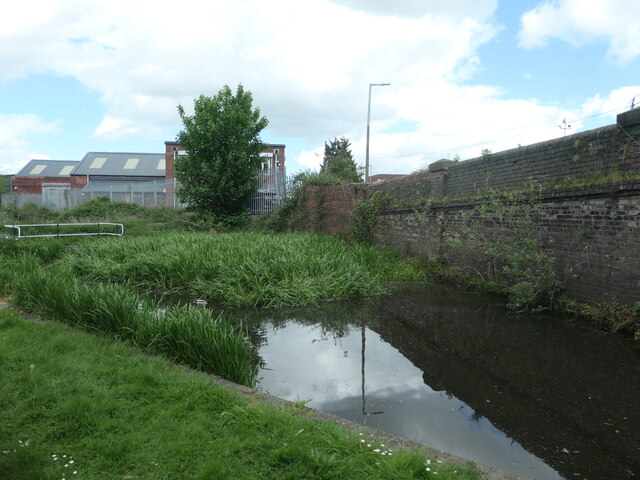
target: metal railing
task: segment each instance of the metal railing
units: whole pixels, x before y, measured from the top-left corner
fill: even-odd
[[[98,222],[96,223],[63,223],[41,224],[12,224],[4,225],[4,227],[12,229],[12,233],[5,236],[13,239],[27,238],[52,237],[89,236],[124,236],[124,225],[119,223]],[[35,228],[41,231],[56,227],[55,233],[46,233],[24,234],[23,229]],[[77,231],[77,227],[84,227],[79,229],[80,230],[90,226],[95,226],[97,231]],[[103,230],[104,226],[109,229]]]
[[[166,181],[161,180],[151,181],[91,181],[82,188],[70,188],[70,186],[54,186],[47,184],[43,184],[41,193],[7,193],[0,195],[0,200],[3,207],[15,206],[21,208],[28,204],[41,206],[53,211],[66,211],[98,197],[105,197],[114,202],[122,202],[153,207],[158,206],[179,207],[183,206],[175,194],[177,182],[173,179]]]
[[[20,208],[30,204],[41,206],[53,211],[66,211],[99,197],[105,197],[114,202],[123,202],[152,207],[159,206],[164,206],[176,208],[183,208],[188,205],[182,203],[176,193],[179,188],[179,183],[174,179],[167,181],[118,181],[111,182],[91,181],[81,189],[48,185],[42,185],[42,193],[7,193],[0,195],[0,202],[2,207],[14,206]],[[260,215],[274,210],[281,206],[285,199],[293,193],[295,176],[287,176],[284,168],[261,170],[256,176],[256,187],[250,199],[246,205],[252,215]]]

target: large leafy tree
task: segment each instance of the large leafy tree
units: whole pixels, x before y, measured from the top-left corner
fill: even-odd
[[[345,137],[341,137],[329,141],[329,143],[325,142],[325,147],[323,164],[321,168],[321,172],[333,175],[349,183],[356,183],[362,181],[362,175],[357,166],[350,148],[351,146],[350,141]]]
[[[265,147],[260,138],[260,132],[268,125],[268,120],[260,115],[260,109],[253,107],[252,94],[239,85],[235,93],[226,84],[214,97],[202,95],[194,101],[194,115],[187,115],[182,105],[177,107],[183,123],[183,130],[177,135],[177,141],[185,148],[187,155],[176,160],[174,167],[175,175],[180,183],[178,197],[199,215],[222,219],[226,217],[239,215],[245,211],[245,206],[255,187],[256,174],[261,164],[260,154]]]

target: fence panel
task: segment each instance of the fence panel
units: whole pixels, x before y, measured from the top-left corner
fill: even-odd
[[[252,197],[249,202],[248,206],[249,210],[252,215],[259,215],[270,212],[280,207],[286,198],[291,195],[293,188],[293,176],[286,176],[284,169],[277,168],[261,171],[257,176],[257,184]]]
[[[42,194],[8,193],[1,195],[1,203],[4,208],[10,205],[22,207],[29,203],[45,207],[51,210],[60,211],[65,211],[98,197],[107,197],[112,201],[116,201],[136,204],[142,206],[156,206],[183,207],[176,195],[176,181],[150,181],[91,182],[81,189],[76,189],[57,187],[43,187]]]
[[[108,182],[92,181],[81,189],[75,189],[52,186],[43,188],[42,194],[8,193],[1,195],[1,203],[3,207],[11,205],[22,207],[30,203],[57,211],[65,211],[101,196],[106,197],[113,201],[131,203],[143,206],[166,206],[174,208],[182,208],[187,205],[181,203],[176,193],[178,185],[175,179],[171,181],[130,181]],[[257,184],[254,192],[247,206],[252,215],[258,215],[270,212],[280,207],[286,198],[291,195],[294,188],[294,176],[286,176],[284,168],[262,170],[257,176]]]

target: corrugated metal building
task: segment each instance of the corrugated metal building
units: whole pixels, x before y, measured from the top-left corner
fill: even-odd
[[[100,152],[88,152],[83,158],[71,175],[75,177],[85,177],[85,184],[94,181],[144,181],[165,180],[165,154],[146,153]]]
[[[11,181],[11,192],[18,193],[42,194],[44,189],[50,188],[63,189],[71,188],[71,174],[80,162],[68,160],[43,160],[33,159],[15,175]]]

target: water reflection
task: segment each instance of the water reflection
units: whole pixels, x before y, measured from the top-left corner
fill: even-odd
[[[569,478],[629,478],[640,470],[637,459],[640,453],[638,399],[640,395],[640,363],[637,349],[618,335],[603,336],[592,329],[540,316],[515,315],[478,297],[442,289],[416,290],[374,300],[328,305],[320,308],[248,313],[247,317],[264,363],[261,386],[271,393],[291,400],[306,399],[315,408],[530,478],[546,479]]]

